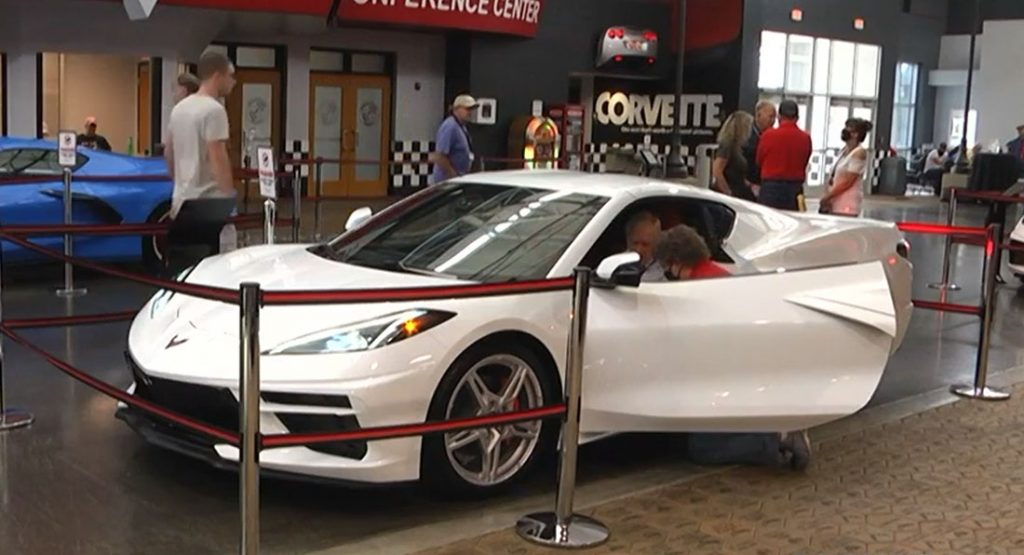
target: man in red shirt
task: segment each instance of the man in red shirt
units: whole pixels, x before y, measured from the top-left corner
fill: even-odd
[[[757,162],[761,169],[762,184],[758,201],[762,204],[779,209],[796,211],[800,209],[799,200],[806,178],[806,170],[811,156],[812,142],[810,135],[798,127],[799,109],[793,100],[784,100],[779,107],[780,122],[779,127],[765,131],[760,140],[757,153]]]
[[[728,271],[712,261],[709,249],[703,238],[691,227],[684,225],[679,225],[663,233],[654,248],[654,259],[664,269],[665,279],[672,281],[726,277],[731,275]]]

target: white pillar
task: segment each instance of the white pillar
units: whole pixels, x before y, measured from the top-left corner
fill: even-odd
[[[310,44],[305,42],[296,41],[288,45],[288,59],[286,81],[287,98],[286,115],[286,147],[290,147],[293,141],[307,141],[309,137],[309,118]]]
[[[7,72],[4,82],[7,92],[6,116],[8,135],[16,137],[37,137],[39,132],[38,109],[39,97],[41,93],[38,88],[37,52],[7,52]],[[52,137],[60,130],[49,130]]]

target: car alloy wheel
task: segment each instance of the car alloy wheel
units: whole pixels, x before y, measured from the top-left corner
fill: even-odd
[[[456,385],[448,401],[445,417],[449,419],[483,416],[543,407],[544,394],[536,369],[519,357],[508,354],[494,354],[480,360],[465,373]],[[493,428],[470,430],[446,434],[443,439],[445,451],[452,469],[467,483],[480,487],[492,487],[515,477],[530,460],[541,438],[542,423],[538,420]]]

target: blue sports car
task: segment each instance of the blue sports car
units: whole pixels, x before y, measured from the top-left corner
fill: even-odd
[[[63,222],[63,199],[62,168],[58,162],[57,143],[51,140],[27,139],[0,137],[0,225],[39,224],[59,224]],[[73,224],[130,224],[158,222],[168,217],[173,186],[169,180],[130,181],[91,182],[72,181]],[[146,263],[158,263],[163,255],[160,243],[152,237],[126,236],[82,236],[74,239],[74,255],[96,260],[115,261],[143,259]],[[162,158],[142,158],[83,148],[79,148],[73,176],[166,176],[168,171]],[[5,262],[40,261],[41,255],[4,241],[3,256]],[[32,238],[35,243],[58,250],[62,249],[62,236]],[[7,184],[8,178],[37,178],[41,176],[53,178],[47,181],[19,184]]]

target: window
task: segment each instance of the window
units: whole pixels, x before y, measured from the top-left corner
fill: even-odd
[[[891,138],[891,144],[899,155],[910,161],[915,139],[916,106],[918,91],[919,65],[905,62],[900,62],[897,66],[895,84],[893,122]]]
[[[881,50],[879,46],[800,35],[763,31],[761,44],[759,77],[760,99],[777,103],[784,99],[796,100],[800,110],[800,126],[811,134],[815,150],[812,157],[808,174],[808,184],[812,189],[824,184],[843,144],[839,136],[849,117],[863,117],[873,122],[877,103]],[[871,140],[864,142],[870,148]]]
[[[362,227],[341,236],[324,249],[313,249],[313,253],[346,263],[391,271],[451,277],[487,283],[544,278],[580,232],[606,203],[607,198],[569,192],[471,183],[439,185],[413,197],[387,217],[378,216]]]

